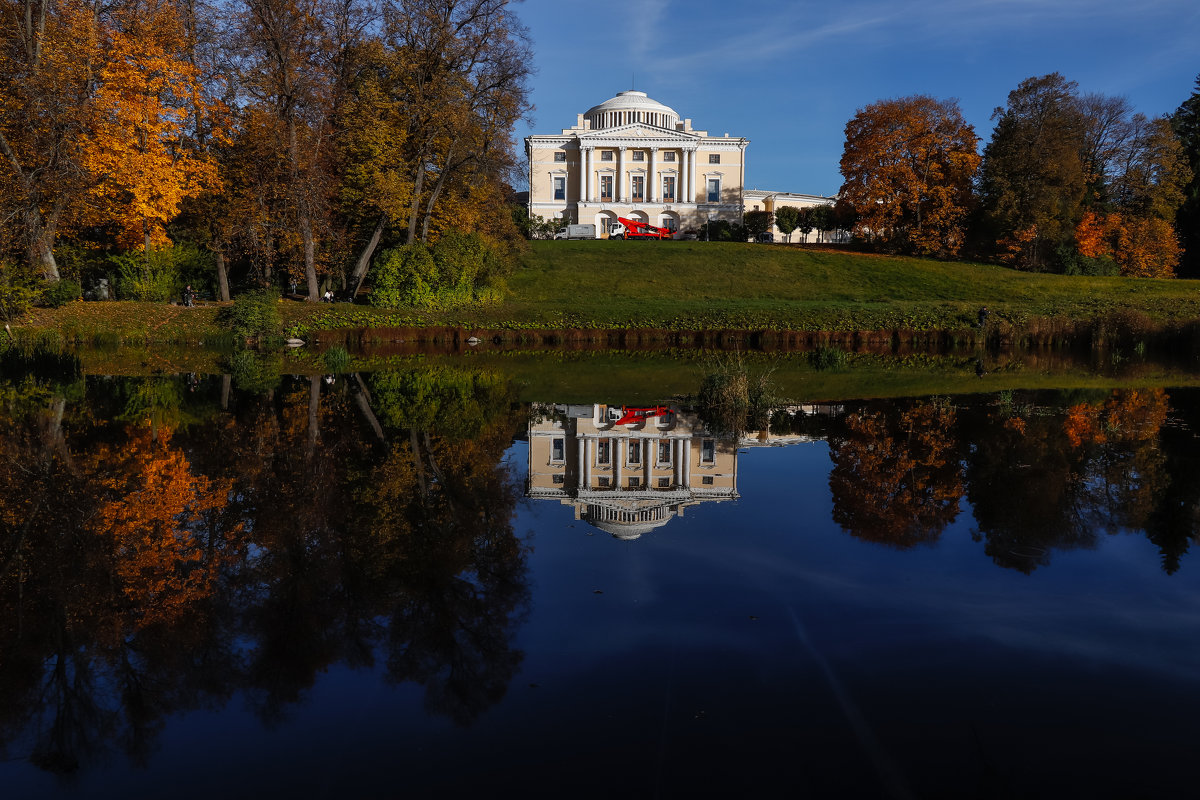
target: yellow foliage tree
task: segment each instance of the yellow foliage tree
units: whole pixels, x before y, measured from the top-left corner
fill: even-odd
[[[189,117],[211,117],[217,108],[204,97],[197,69],[184,56],[186,42],[183,28],[172,6],[152,0],[149,4],[126,7],[107,33],[107,57],[98,75],[98,87],[94,100],[95,120],[83,141],[81,162],[94,179],[92,190],[98,220],[116,222],[123,245],[150,248],[170,243],[164,226],[179,213],[181,201],[219,187],[216,161],[189,139]]]

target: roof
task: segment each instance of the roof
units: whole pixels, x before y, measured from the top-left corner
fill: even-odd
[[[595,113],[624,110],[630,110],[663,113],[678,118],[678,114],[675,110],[648,97],[644,92],[633,90],[627,90],[619,93],[614,97],[589,109],[584,116],[590,116]]]

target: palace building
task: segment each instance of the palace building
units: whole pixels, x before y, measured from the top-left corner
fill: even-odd
[[[749,139],[728,135],[714,136],[693,128],[691,119],[680,119],[676,111],[654,100],[641,91],[625,91],[579,115],[575,126],[557,135],[533,135],[524,139],[529,166],[529,214],[596,226],[597,237],[605,237],[620,216],[680,231],[698,228],[708,220],[740,221],[744,208],[745,154]]]

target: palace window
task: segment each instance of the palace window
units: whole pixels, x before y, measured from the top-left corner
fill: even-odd
[[[562,438],[554,438],[552,441],[552,449],[551,460],[554,462],[560,462],[564,461],[565,455],[565,440]]]
[[[599,465],[609,465],[611,462],[611,448],[610,441],[606,439],[597,440],[596,453],[596,463]]]
[[[700,461],[705,464],[710,464],[715,463],[715,439],[704,439],[701,444]]]
[[[633,476],[628,478],[628,486],[631,488],[637,488],[641,486],[641,478],[639,477]]]
[[[708,155],[708,163],[713,164],[720,164],[720,153],[713,153]]]
[[[663,439],[658,442],[658,451],[657,464],[668,465],[671,463],[671,440],[667,439]]]
[[[640,162],[645,161],[645,152],[643,151],[637,150],[632,152],[632,160],[636,162]]]
[[[714,485],[714,476],[702,476],[702,485]]]
[[[666,203],[675,202],[675,190],[676,180],[674,176],[665,176],[663,179],[663,202]]]
[[[610,478],[606,477],[600,477],[598,480],[599,487],[604,488],[608,488],[610,485]]]
[[[644,184],[645,180],[644,176],[636,175],[631,178],[632,190],[632,200],[636,202],[644,200]]]
[[[614,156],[613,151],[609,150],[601,150],[601,161],[614,161]]]
[[[670,487],[670,478],[658,478],[658,488],[666,489]]]
[[[552,483],[555,485],[565,485],[565,476],[561,473],[557,473],[552,476]]]
[[[666,151],[662,153],[663,157],[663,162],[676,162],[676,153],[673,151]]]
[[[707,195],[707,202],[712,203],[716,203],[720,202],[720,178],[710,178],[707,182],[708,186]]]
[[[600,192],[602,201],[613,201],[613,175],[602,175],[600,178]]]
[[[554,152],[554,162],[561,163],[565,163],[567,159],[565,152]]]
[[[556,200],[565,200],[565,195],[566,177],[554,177],[553,182],[553,198]]]
[[[627,446],[627,464],[632,465],[639,465],[641,462],[641,441],[631,440]]]

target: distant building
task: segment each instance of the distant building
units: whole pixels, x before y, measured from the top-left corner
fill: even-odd
[[[748,189],[743,192],[746,211],[766,211],[773,214],[779,207],[790,206],[800,209],[824,205],[833,206],[838,198],[824,196],[754,189]],[[773,222],[771,230],[775,237],[775,242],[797,242],[806,241],[815,243],[826,242],[839,242],[845,240],[845,234],[833,231],[811,231],[806,240],[799,231],[793,231],[790,238],[780,232]]]
[[[677,112],[638,91],[625,91],[577,116],[577,124],[558,135],[533,135],[524,139],[529,165],[529,214],[596,226],[598,237],[605,237],[620,215],[678,231],[697,228],[710,219],[741,221],[747,138],[709,135],[707,131],[693,130],[691,118],[680,120]]]

